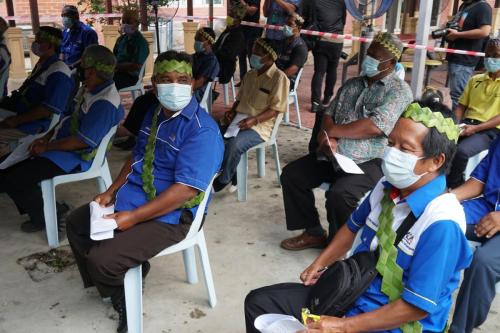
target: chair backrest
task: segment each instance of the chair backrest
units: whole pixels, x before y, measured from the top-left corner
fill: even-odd
[[[199,102],[200,106],[205,109],[206,112],[210,114],[211,112],[211,105],[209,105],[209,103],[211,104],[211,96],[212,88],[211,90],[212,82],[208,82],[206,86],[204,94],[201,101]]]
[[[475,155],[470,157],[466,166],[466,168],[464,172],[464,179],[467,180],[476,167],[488,153],[488,150],[485,150]]]
[[[61,114],[53,114],[52,117],[51,121],[47,130],[47,132],[48,132],[54,128],[59,122]]]
[[[271,134],[269,141],[275,141],[276,139],[277,134],[279,127],[280,124],[283,118],[284,114],[285,113],[279,113],[277,117],[276,118]]]
[[[293,91],[295,91],[296,92],[299,86],[299,84],[303,71],[304,67],[300,68],[296,77],[294,84]]]
[[[145,61],[141,68],[139,74],[138,79],[138,83],[137,81],[136,85],[140,85],[142,82],[143,78],[145,74],[146,63]]]
[[[205,193],[204,197],[202,201],[199,205],[195,216],[189,231],[185,238],[185,239],[189,239],[189,238],[194,236],[199,230],[204,217],[206,205],[211,194],[212,184],[215,178],[218,174],[216,174],[212,179],[204,193]]]
[[[100,169],[104,163],[108,146],[112,138],[116,132],[118,125],[114,125],[108,132],[101,141],[97,149],[97,150],[96,154],[88,171],[94,171]]]

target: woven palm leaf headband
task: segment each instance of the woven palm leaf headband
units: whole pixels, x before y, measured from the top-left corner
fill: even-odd
[[[202,29],[204,28],[200,29],[199,28],[198,32],[204,39],[208,41],[212,44],[216,43],[215,42],[215,39],[211,36],[205,31]]]
[[[269,54],[270,54],[274,62],[275,61],[276,61],[278,57],[278,56],[276,52],[264,39],[260,38],[259,37],[256,41],[257,44],[261,47]]]
[[[57,38],[57,37],[50,34],[42,30],[39,30],[38,33],[39,39],[44,42],[47,42],[58,47],[59,47],[61,43],[61,39]]]
[[[429,128],[435,127],[441,134],[447,135],[445,136],[451,141],[458,142],[460,132],[460,128],[456,125],[452,118],[445,118],[442,113],[438,112],[433,112],[427,107],[422,107],[417,103],[412,103],[406,109],[402,116],[405,118],[411,119],[416,122],[421,123]]]
[[[192,74],[192,67],[189,63],[184,61],[170,60],[165,60],[155,63],[154,68],[153,75],[162,74],[167,72],[171,72],[175,71],[175,72],[187,74],[191,76]]]
[[[105,64],[93,58],[93,57],[88,56],[83,59],[83,63],[85,67],[90,68],[95,68],[98,72],[107,73],[113,73],[115,68],[115,64]]]
[[[393,54],[396,59],[399,59],[401,56],[403,48],[403,46],[399,39],[391,34],[386,32],[382,33],[381,31],[374,36],[373,41],[374,42],[381,45],[382,46],[388,51],[392,54]]]

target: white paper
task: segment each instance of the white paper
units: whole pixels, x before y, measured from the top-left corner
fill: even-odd
[[[20,139],[18,145],[2,163],[0,163],[0,169],[5,169],[30,157],[30,153],[29,148],[34,141],[44,136],[46,133],[36,135],[29,135]]]
[[[114,213],[114,205],[106,207],[101,207],[97,202],[93,201],[89,203],[90,207],[90,238],[93,240],[102,240],[112,238],[114,237],[114,231],[117,227],[116,221],[113,219],[104,218],[105,215],[112,214]]]
[[[292,316],[280,314],[265,314],[255,318],[254,325],[256,329],[263,333],[295,333],[302,330],[306,330],[306,327],[294,317]]]
[[[230,125],[228,127],[224,135],[225,139],[226,138],[236,137],[240,130],[238,123],[243,120],[249,117],[249,115],[240,113],[236,113],[236,114]]]
[[[353,160],[346,156],[338,153],[334,153],[334,156],[339,165],[344,172],[352,174],[364,174],[363,170],[356,164]]]

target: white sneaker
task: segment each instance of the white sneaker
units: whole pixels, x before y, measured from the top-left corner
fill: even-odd
[[[238,187],[236,185],[232,185],[232,183],[228,188],[228,192],[231,193],[233,193],[237,191]]]

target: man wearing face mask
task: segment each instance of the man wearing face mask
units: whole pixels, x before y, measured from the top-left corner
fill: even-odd
[[[16,91],[12,92],[11,96],[5,97],[0,103],[0,158],[10,153],[11,149],[17,145],[20,139],[28,135],[42,133],[48,130],[53,114],[62,114],[65,110],[74,84],[71,78],[71,72],[67,65],[59,59],[59,49],[63,33],[57,28],[42,26],[36,34],[31,50],[39,59],[30,75]]]
[[[292,13],[297,12],[300,7],[302,0],[264,0],[263,7],[263,14],[267,19],[266,23],[273,25],[282,25],[286,24],[288,16]],[[265,34],[266,38],[269,39],[270,44],[277,53],[281,53],[283,48],[284,44],[285,37],[283,31],[279,30],[271,29],[266,29]]]
[[[462,130],[457,152],[453,161],[451,171],[447,178],[449,188],[454,188],[460,185],[464,182],[464,172],[469,158],[487,149],[489,145],[495,138],[500,131],[500,39],[496,38],[489,40],[486,49],[486,56],[484,60],[484,64],[487,72],[473,76],[468,82],[455,110],[456,117],[462,122]]]
[[[45,225],[42,194],[38,184],[43,180],[52,178],[59,175],[86,171],[90,167],[97,148],[103,138],[111,128],[119,123],[123,117],[124,111],[120,103],[120,97],[112,80],[116,61],[114,56],[106,47],[94,45],[84,51],[81,65],[84,70],[84,81],[74,102],[72,115],[65,117],[54,131],[53,129],[43,137],[35,141],[31,147],[32,157],[0,171],[0,192],[7,193],[21,210],[28,214],[30,220],[21,225],[21,229],[25,232],[33,232],[43,230]]]
[[[290,81],[290,90],[293,89],[298,72],[304,65],[307,60],[308,52],[307,46],[300,36],[300,30],[304,21],[302,17],[296,13],[288,17],[287,25],[283,26],[283,32],[286,38],[283,51],[280,55],[276,63],[278,68],[282,70],[286,74]]]
[[[61,15],[64,28],[63,33],[63,39],[61,45],[61,59],[71,68],[75,66],[79,63],[84,50],[91,45],[98,44],[98,37],[96,32],[89,26],[80,21],[79,16],[78,7],[71,5],[64,5]]]
[[[125,274],[129,268],[143,264],[143,278],[147,275],[149,268],[148,260],[164,249],[184,239],[189,229],[203,196],[215,173],[219,171],[223,153],[223,141],[217,124],[200,106],[192,94],[192,69],[190,56],[184,52],[168,51],[156,57],[152,80],[153,88],[159,101],[150,107],[142,125],[134,151],[109,189],[93,199],[102,206],[114,205],[115,213],[105,217],[114,219],[118,226],[113,238],[97,242],[91,240],[89,236],[90,213],[88,204],[77,209],[67,218],[67,230],[68,238],[84,283],[85,288],[95,286],[102,297],[110,297],[114,308],[119,314],[118,332],[127,332],[127,324],[123,283]]]
[[[219,63],[212,49],[213,45],[215,42],[215,33],[212,28],[206,27],[200,29],[196,32],[194,45],[195,53],[193,56],[193,75],[194,81],[193,85],[194,95],[199,103],[201,102],[208,82],[214,81],[219,72]]]
[[[284,73],[276,67],[277,54],[268,39],[259,38],[255,42],[250,62],[253,69],[245,75],[236,100],[231,109],[226,112],[221,122],[227,126],[232,122],[237,113],[248,115],[238,123],[240,130],[235,137],[231,137],[226,141],[222,172],[214,182],[214,191],[220,191],[230,183],[235,184],[237,166],[243,153],[252,147],[269,139],[278,114],[285,112],[288,101],[289,87],[289,81]],[[230,186],[229,191],[234,192],[236,187]]]
[[[121,35],[116,42],[113,51],[117,59],[116,72],[114,78],[115,84],[118,90],[131,86],[136,84],[139,78],[139,73],[149,54],[149,47],[147,42],[139,30],[139,15],[137,10],[126,9],[123,12],[120,33],[121,31]]]
[[[288,164],[283,170],[281,180],[287,226],[288,230],[306,229],[302,234],[283,240],[280,247],[290,250],[300,250],[312,247],[324,247],[327,242],[327,235],[321,225],[315,203],[313,189],[325,182],[331,183],[331,188],[326,193],[326,208],[329,227],[328,237],[331,239],[337,230],[343,225],[362,197],[375,185],[382,175],[380,164],[387,138],[398,118],[412,99],[410,87],[395,74],[394,67],[401,54],[403,46],[396,37],[388,33],[380,33],[375,36],[362,65],[364,75],[349,80],[339,89],[335,98],[323,116],[322,123],[315,124],[310,145],[310,154]],[[340,169],[332,156],[332,152],[340,153],[352,159],[363,170],[365,174],[347,174]]]
[[[326,267],[343,258],[352,246],[357,233],[361,233],[360,244],[354,249],[354,253],[375,252],[370,264],[375,266],[376,276],[353,303],[347,306],[345,317],[340,318],[326,315],[322,315],[319,321],[309,323],[306,330],[300,333],[353,332],[444,332],[454,291],[458,286],[462,270],[470,264],[472,256],[471,250],[464,233],[466,226],[464,213],[455,195],[447,193],[445,176],[456,148],[459,132],[451,111],[442,104],[433,104],[428,107],[413,102],[406,110],[389,135],[389,146],[385,148],[382,166],[385,177],[379,181],[369,195],[351,215],[325,250],[300,275],[301,283],[285,283],[254,290],[245,299],[245,314],[248,333],[257,332],[253,327],[253,319],[264,313],[284,313],[300,318],[301,308],[310,306],[308,295]],[[401,236],[401,240],[395,244],[397,232],[411,213],[413,218]],[[369,261],[358,261],[361,265]],[[352,283],[357,280],[353,276]]]

